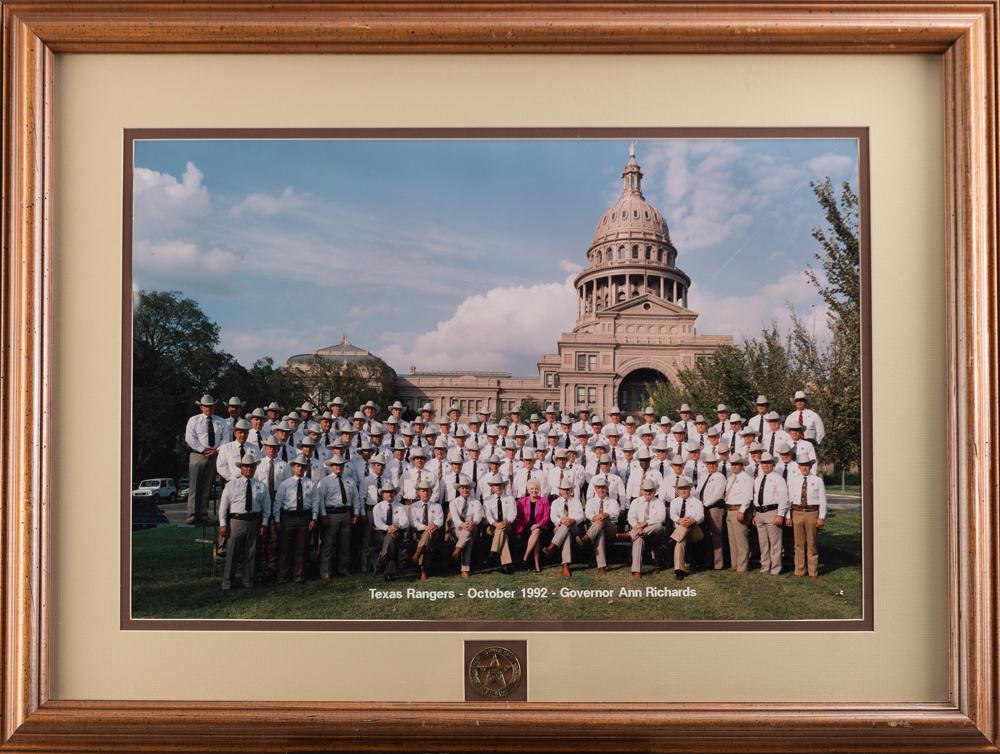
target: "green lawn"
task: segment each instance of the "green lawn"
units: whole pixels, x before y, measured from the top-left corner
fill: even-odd
[[[313,579],[304,584],[261,584],[251,590],[220,591],[220,578],[200,574],[200,547],[194,541],[201,531],[173,525],[133,532],[133,618],[251,618],[518,620],[745,619],[840,619],[861,617],[862,587],[860,516],[857,512],[836,511],[820,534],[821,572],[820,579],[796,578],[788,572],[776,577],[755,572],[744,574],[697,571],[681,582],[675,582],[672,571],[656,572],[648,567],[641,581],[632,579],[626,566],[614,564],[606,575],[582,566],[575,567],[571,579],[561,576],[558,566],[549,565],[542,574],[520,572],[510,576],[491,571],[476,572],[468,582],[452,574],[434,577],[423,583],[407,576],[391,583],[365,575],[350,576],[325,584]],[[454,590],[455,599],[372,599],[370,588],[382,590]],[[620,587],[645,589],[651,586],[696,590],[697,597],[619,597]],[[513,588],[518,596],[512,599],[473,599],[465,596],[467,589]],[[577,589],[614,589],[611,598],[571,598],[558,596],[562,586]],[[520,588],[547,588],[548,598],[520,598]]]

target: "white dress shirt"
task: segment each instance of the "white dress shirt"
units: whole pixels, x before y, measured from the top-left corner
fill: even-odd
[[[517,514],[517,506],[514,498],[509,496],[498,496],[491,494],[482,499],[481,504],[487,522],[492,525],[502,520],[511,523],[515,521]],[[497,508],[499,502],[499,518],[497,515]]]
[[[616,521],[620,513],[620,503],[609,495],[602,499],[595,494],[589,496],[586,503],[585,514],[587,519],[591,521],[601,512],[606,513],[612,521]]]
[[[345,476],[341,477],[331,474],[322,479],[319,484],[320,510],[320,515],[329,515],[335,507],[337,513],[343,513],[342,506],[348,506],[353,514],[360,515],[364,512],[361,497],[358,493],[354,481]],[[342,496],[339,479],[343,479],[346,501]]]
[[[373,525],[375,529],[382,531],[386,531],[390,525],[394,525],[401,529],[405,529],[409,528],[409,524],[408,511],[405,505],[399,503],[382,500],[373,508]]]
[[[410,527],[418,531],[424,531],[428,525],[433,525],[440,529],[444,527],[444,511],[440,504],[436,502],[423,503],[418,500],[411,505],[408,511],[408,518],[410,523]]]
[[[806,485],[806,504],[812,506],[819,506],[818,519],[825,520],[827,512],[827,498],[824,483],[820,477],[811,475],[804,476],[798,475],[789,478],[787,483],[789,502],[790,506],[799,505],[801,501],[803,483]]]
[[[754,483],[753,496],[751,506],[752,510],[756,513],[759,505],[765,507],[772,505],[778,505],[777,510],[769,512],[774,515],[783,517],[787,515],[789,504],[787,483],[776,473],[772,472],[768,474],[760,473]],[[763,500],[760,502],[760,487],[764,486]]]
[[[699,484],[696,493],[691,497],[696,497],[701,500],[704,507],[708,508],[714,505],[722,503],[725,497],[726,489],[726,478],[717,471],[710,474],[707,474]]]
[[[754,490],[754,481],[752,477],[744,471],[738,474],[731,474],[727,481],[726,492],[726,505],[739,505],[741,511],[745,511],[752,502]]]
[[[219,521],[221,527],[229,527],[229,513],[240,514],[251,512],[262,514],[262,525],[267,525],[271,515],[271,505],[269,493],[265,485],[252,477],[248,479],[241,476],[226,483],[221,496],[219,508]],[[251,484],[252,488],[251,511],[246,510],[246,484]]]
[[[273,519],[280,523],[282,512],[294,512],[297,508],[297,494],[299,478],[293,476],[284,480],[278,488],[273,508]],[[301,479],[303,491],[303,510],[311,513],[311,517],[314,521],[318,518],[320,509],[318,484],[304,475]]]
[[[185,441],[192,452],[199,453],[210,447],[217,449],[228,440],[226,420],[216,415],[207,416],[199,413],[189,418],[185,431]],[[213,425],[215,435],[214,444],[210,445],[208,441],[208,425],[210,421]]]
[[[578,498],[572,497],[567,500],[560,496],[553,500],[550,506],[550,519],[557,527],[565,516],[573,519],[578,524],[584,520],[584,513],[582,504]]]
[[[641,523],[648,525],[653,525],[661,523],[666,520],[666,510],[663,501],[655,496],[648,501],[643,497],[638,497],[631,500],[628,512],[628,521],[631,527],[635,527]]]
[[[689,516],[695,520],[696,524],[701,524],[704,520],[704,507],[701,501],[692,494],[686,500],[678,496],[671,501],[669,514],[671,519],[675,524],[679,524],[680,519]]]
[[[251,447],[248,442],[241,444],[234,440],[226,443],[219,447],[216,459],[216,470],[227,482],[241,475],[239,464],[243,454],[248,452],[256,457],[255,447]]]
[[[793,410],[786,418],[784,425],[786,429],[791,423],[801,423],[805,429],[813,429],[816,434],[816,440],[817,444],[821,444],[825,434],[825,428],[819,414],[812,409],[806,408],[801,411]]]
[[[460,528],[463,524],[468,523],[479,524],[483,518],[483,510],[478,501],[462,497],[457,497],[452,502],[449,508],[449,516],[452,526],[456,529]]]

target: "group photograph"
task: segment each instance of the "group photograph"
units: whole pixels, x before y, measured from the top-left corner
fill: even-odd
[[[870,581],[870,469],[865,467],[865,297],[861,151],[858,139],[837,135],[758,136],[525,137],[432,138],[413,133],[391,138],[160,138],[134,141],[126,250],[132,305],[127,367],[131,372],[130,457],[123,458],[123,608],[132,620],[303,621],[576,622],[582,625],[650,622],[859,621]]]

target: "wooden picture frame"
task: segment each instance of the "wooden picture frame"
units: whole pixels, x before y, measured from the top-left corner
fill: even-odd
[[[51,1],[4,3],[2,344],[3,442],[0,481],[2,572],[2,687],[2,751],[146,751],[531,750],[794,751],[997,751],[1000,744],[998,693],[998,457],[991,427],[997,396],[997,2],[742,2],[702,4],[406,3],[289,2],[204,4]],[[945,268],[949,437],[966,437],[948,471],[950,657],[948,702],[884,704],[620,704],[464,703],[267,703],[263,704],[52,700],[49,687],[50,523],[51,343],[53,295],[52,215],[54,55],[61,52],[394,53],[420,52],[703,53],[915,53],[943,55],[942,113],[945,126]]]

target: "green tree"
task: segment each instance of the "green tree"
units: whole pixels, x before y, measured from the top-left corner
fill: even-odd
[[[325,406],[334,396],[341,396],[348,406],[358,407],[371,399],[382,412],[392,399],[394,386],[395,372],[381,358],[373,357],[355,362],[333,362],[318,358],[314,359],[300,373],[301,384],[306,398],[318,406]]]
[[[133,318],[133,469],[136,477],[151,476],[174,476],[183,469],[183,459],[186,455],[183,434],[187,419],[196,412],[194,404],[202,393],[216,391],[218,378],[233,361],[232,357],[218,348],[219,327],[207,318],[196,302],[175,291],[143,291],[136,293]]]
[[[528,419],[532,414],[537,414],[540,418],[544,413],[544,406],[539,400],[532,396],[527,396],[520,402],[520,408],[522,416],[522,421],[526,423]]]

